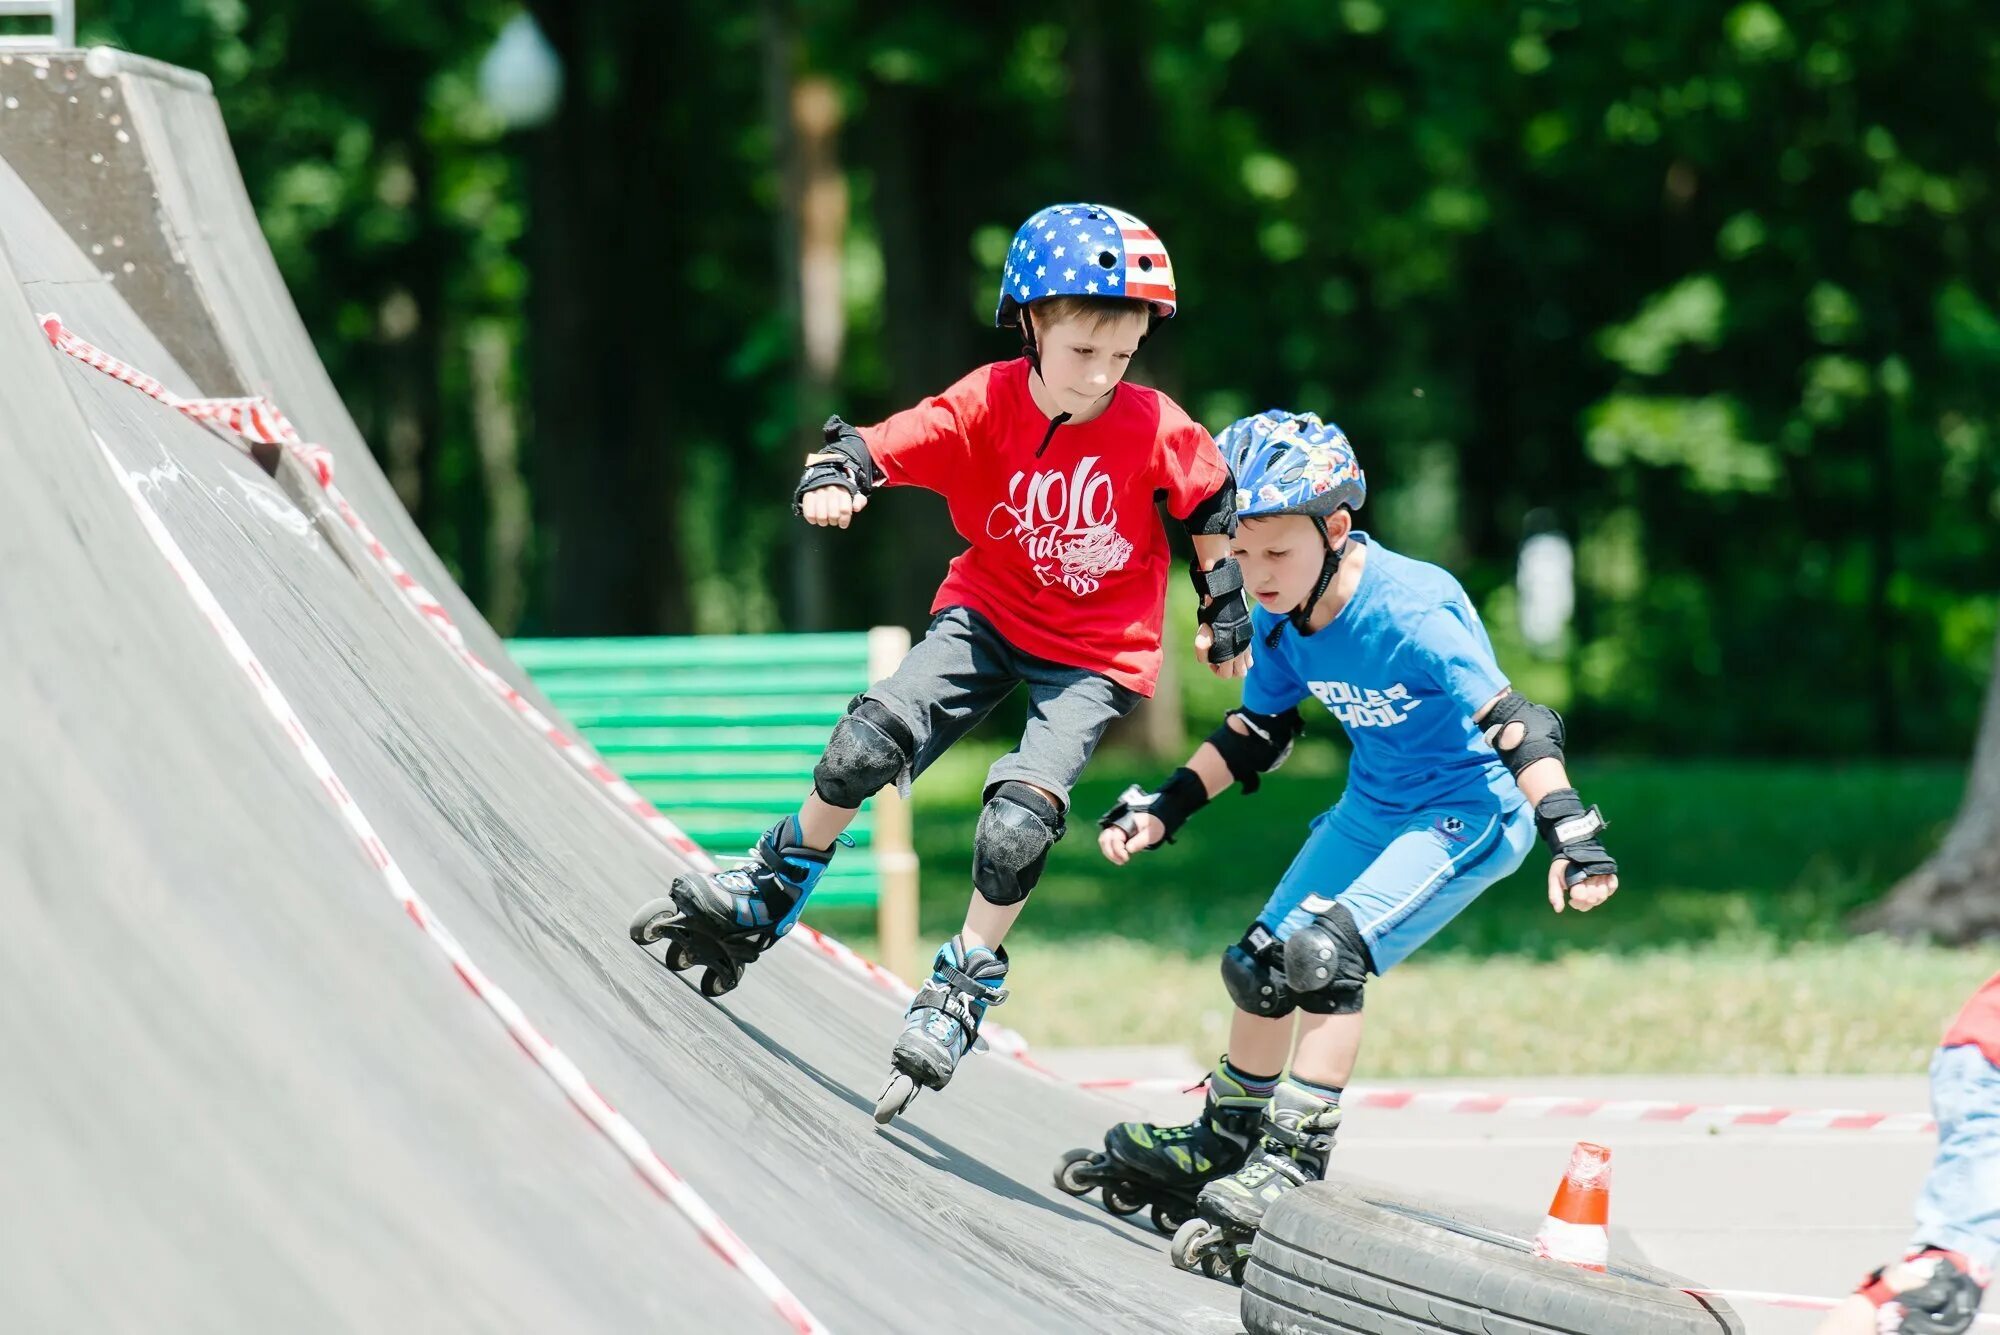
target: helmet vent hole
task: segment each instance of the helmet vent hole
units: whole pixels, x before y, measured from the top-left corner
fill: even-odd
[[[1154,267],[1153,262],[1150,256],[1141,256],[1138,260],[1138,267],[1143,271],[1149,271]]]
[[[1116,267],[1116,256],[1108,250],[1099,251],[1097,262],[1102,268],[1109,269]]]

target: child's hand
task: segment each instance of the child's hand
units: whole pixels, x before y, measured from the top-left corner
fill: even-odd
[[[1124,830],[1115,825],[1105,827],[1100,832],[1099,841],[1100,849],[1106,858],[1117,865],[1126,865],[1134,854],[1163,842],[1166,832],[1164,824],[1156,816],[1135,812],[1131,818],[1136,824],[1136,830],[1128,836]]]
[[[1221,663],[1210,662],[1207,656],[1214,639],[1213,629],[1208,623],[1198,625],[1194,638],[1194,649],[1198,661],[1204,663],[1214,675],[1225,680],[1241,678],[1248,674],[1252,661],[1252,653],[1247,647],[1235,657]]]
[[[1565,876],[1571,865],[1570,860],[1558,858],[1551,863],[1548,879],[1548,896],[1552,909],[1559,914],[1564,910],[1565,889],[1570,906],[1585,912],[1606,902],[1618,890],[1619,880],[1615,874],[1586,876],[1571,886],[1565,887]]]
[[[844,529],[848,527],[854,515],[867,507],[868,498],[835,483],[806,492],[799,502],[801,515],[808,523],[818,526],[836,526]],[[814,454],[807,459],[807,466],[839,458],[832,454]]]

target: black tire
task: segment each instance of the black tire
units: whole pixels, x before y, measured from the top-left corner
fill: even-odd
[[[1540,1218],[1416,1200],[1370,1183],[1330,1182],[1307,1185],[1273,1205],[1254,1245],[1240,1313],[1249,1335],[1597,1335],[1741,1335],[1743,1324],[1727,1304],[1686,1294],[1693,1282],[1615,1254],[1608,1275],[1535,1258],[1530,1241]]]

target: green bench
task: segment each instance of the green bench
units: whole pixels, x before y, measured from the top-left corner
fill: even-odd
[[[512,640],[507,649],[582,737],[617,771],[716,860],[730,866],[810,790],[813,765],[851,698],[893,670],[910,646],[906,629],[880,626],[867,632],[760,635]],[[875,906],[884,964],[907,977],[916,947],[917,872],[907,804],[890,788],[865,804],[849,832],[856,846],[841,850],[814,893],[814,906]]]

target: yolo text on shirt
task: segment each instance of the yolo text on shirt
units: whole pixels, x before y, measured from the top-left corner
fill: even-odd
[[[1033,402],[1025,358],[978,368],[944,392],[861,432],[888,484],[921,486],[945,497],[955,529],[970,547],[954,559],[932,607],[966,606],[986,617],[1015,648],[1037,657],[1099,673],[1150,697],[1157,679],[1170,552],[1156,504],[1182,519],[1226,484],[1228,472],[1209,434],[1166,396],[1148,387],[1123,382],[1100,414],[1086,423],[1055,426]]]

